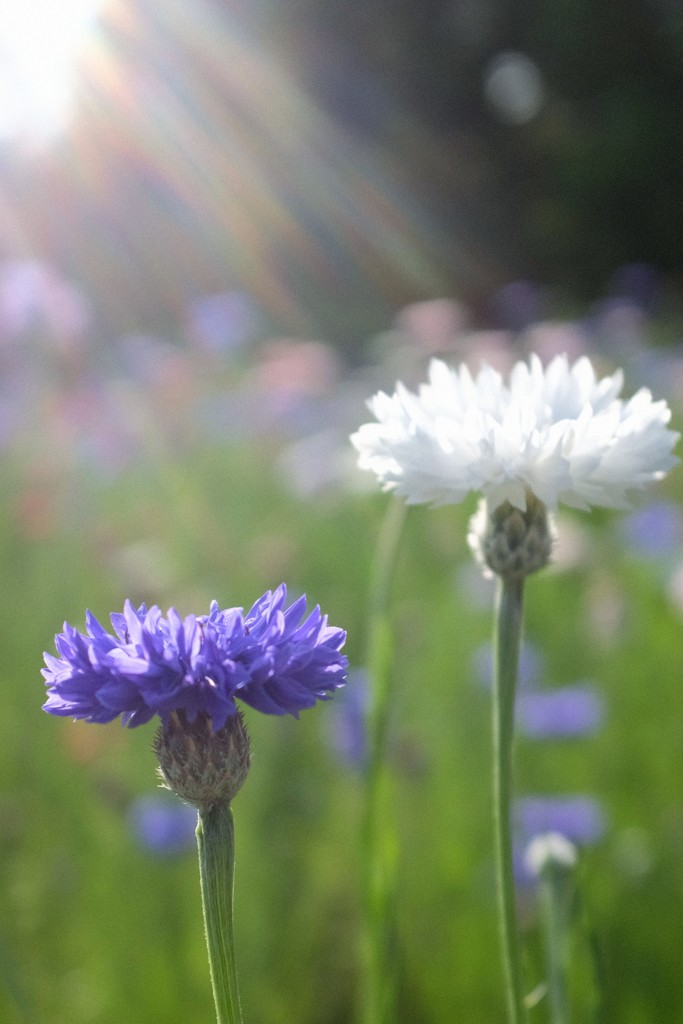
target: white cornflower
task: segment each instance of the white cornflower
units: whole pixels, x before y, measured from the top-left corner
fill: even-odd
[[[574,844],[561,833],[553,832],[547,832],[534,837],[525,850],[524,859],[525,868],[533,875],[539,878],[548,868],[563,871],[569,871],[577,864],[578,852]]]
[[[551,511],[560,502],[583,510],[595,506],[630,508],[630,495],[662,476],[679,461],[671,453],[679,435],[667,428],[671,413],[665,401],[653,401],[650,391],[642,387],[628,402],[619,398],[624,378],[620,370],[598,381],[590,361],[584,356],[570,366],[565,355],[554,358],[545,369],[535,354],[527,362],[516,363],[506,384],[500,374],[485,364],[475,378],[463,364],[456,371],[437,359],[430,361],[428,382],[415,394],[399,383],[393,396],[379,391],[368,403],[378,422],[364,424],[350,439],[360,454],[359,467],[374,471],[383,487],[413,503],[460,503],[469,492],[481,492],[492,510],[507,502],[524,512],[529,491]]]

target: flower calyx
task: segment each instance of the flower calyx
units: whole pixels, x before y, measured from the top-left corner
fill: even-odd
[[[471,518],[468,540],[475,557],[494,574],[507,579],[521,579],[547,565],[550,560],[554,538],[548,511],[544,503],[527,491],[525,510],[521,510],[506,501],[490,512],[485,498],[481,501],[477,513]]]
[[[160,727],[155,737],[153,748],[159,762],[159,772],[166,787],[202,812],[206,812],[218,804],[229,804],[246,780],[250,765],[250,748],[248,735],[240,711],[233,713],[219,730],[213,731],[211,719],[200,713],[192,723],[181,710],[170,714],[166,723]]]

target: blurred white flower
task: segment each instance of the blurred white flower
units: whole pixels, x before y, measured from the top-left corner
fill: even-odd
[[[532,875],[540,877],[548,867],[566,871],[570,870],[576,865],[578,854],[576,846],[560,832],[547,832],[534,837],[527,847],[524,856],[525,866]]]
[[[378,422],[365,424],[350,438],[360,454],[359,467],[374,471],[383,487],[413,503],[460,503],[470,492],[482,492],[492,510],[506,501],[524,511],[528,491],[553,511],[559,502],[584,510],[594,506],[629,508],[629,494],[662,477],[678,461],[671,453],[679,435],[667,428],[671,413],[665,401],[655,401],[644,387],[625,403],[619,397],[623,381],[621,370],[598,381],[590,361],[584,356],[570,366],[566,356],[555,357],[546,368],[534,354],[527,363],[515,363],[508,383],[487,364],[474,378],[464,364],[454,370],[438,359],[430,361],[428,382],[415,394],[399,382],[392,396],[379,392],[368,403]]]

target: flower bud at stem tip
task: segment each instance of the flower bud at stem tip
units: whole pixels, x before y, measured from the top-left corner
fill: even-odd
[[[159,762],[159,769],[165,785],[181,798],[204,812],[219,804],[229,804],[245,781],[250,765],[249,739],[240,712],[235,712],[221,729],[213,732],[211,720],[199,713],[193,722],[189,722],[183,711],[172,712],[167,721],[158,731],[154,741],[154,750]]]
[[[470,521],[468,541],[477,560],[498,576],[509,579],[521,579],[547,565],[550,559],[554,538],[546,505],[528,491],[524,512],[506,501],[490,512],[486,500],[482,500],[477,511]]]

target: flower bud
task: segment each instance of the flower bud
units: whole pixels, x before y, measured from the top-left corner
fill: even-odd
[[[481,501],[478,511],[471,519],[468,540],[475,557],[497,575],[511,579],[524,577],[542,568],[549,562],[553,543],[553,534],[545,504],[528,491],[525,511],[520,510],[506,501],[490,512],[486,500]]]
[[[220,730],[213,731],[210,718],[200,713],[193,722],[189,722],[183,711],[170,713],[166,724],[158,730],[153,745],[165,786],[203,813],[218,804],[229,804],[244,783],[250,766],[250,753],[249,740],[240,712],[233,713]]]
[[[562,834],[557,832],[548,832],[536,836],[530,843],[525,852],[525,865],[532,874],[539,878],[548,873],[555,872],[562,874],[570,872],[575,866],[577,862],[577,850],[574,844]]]

